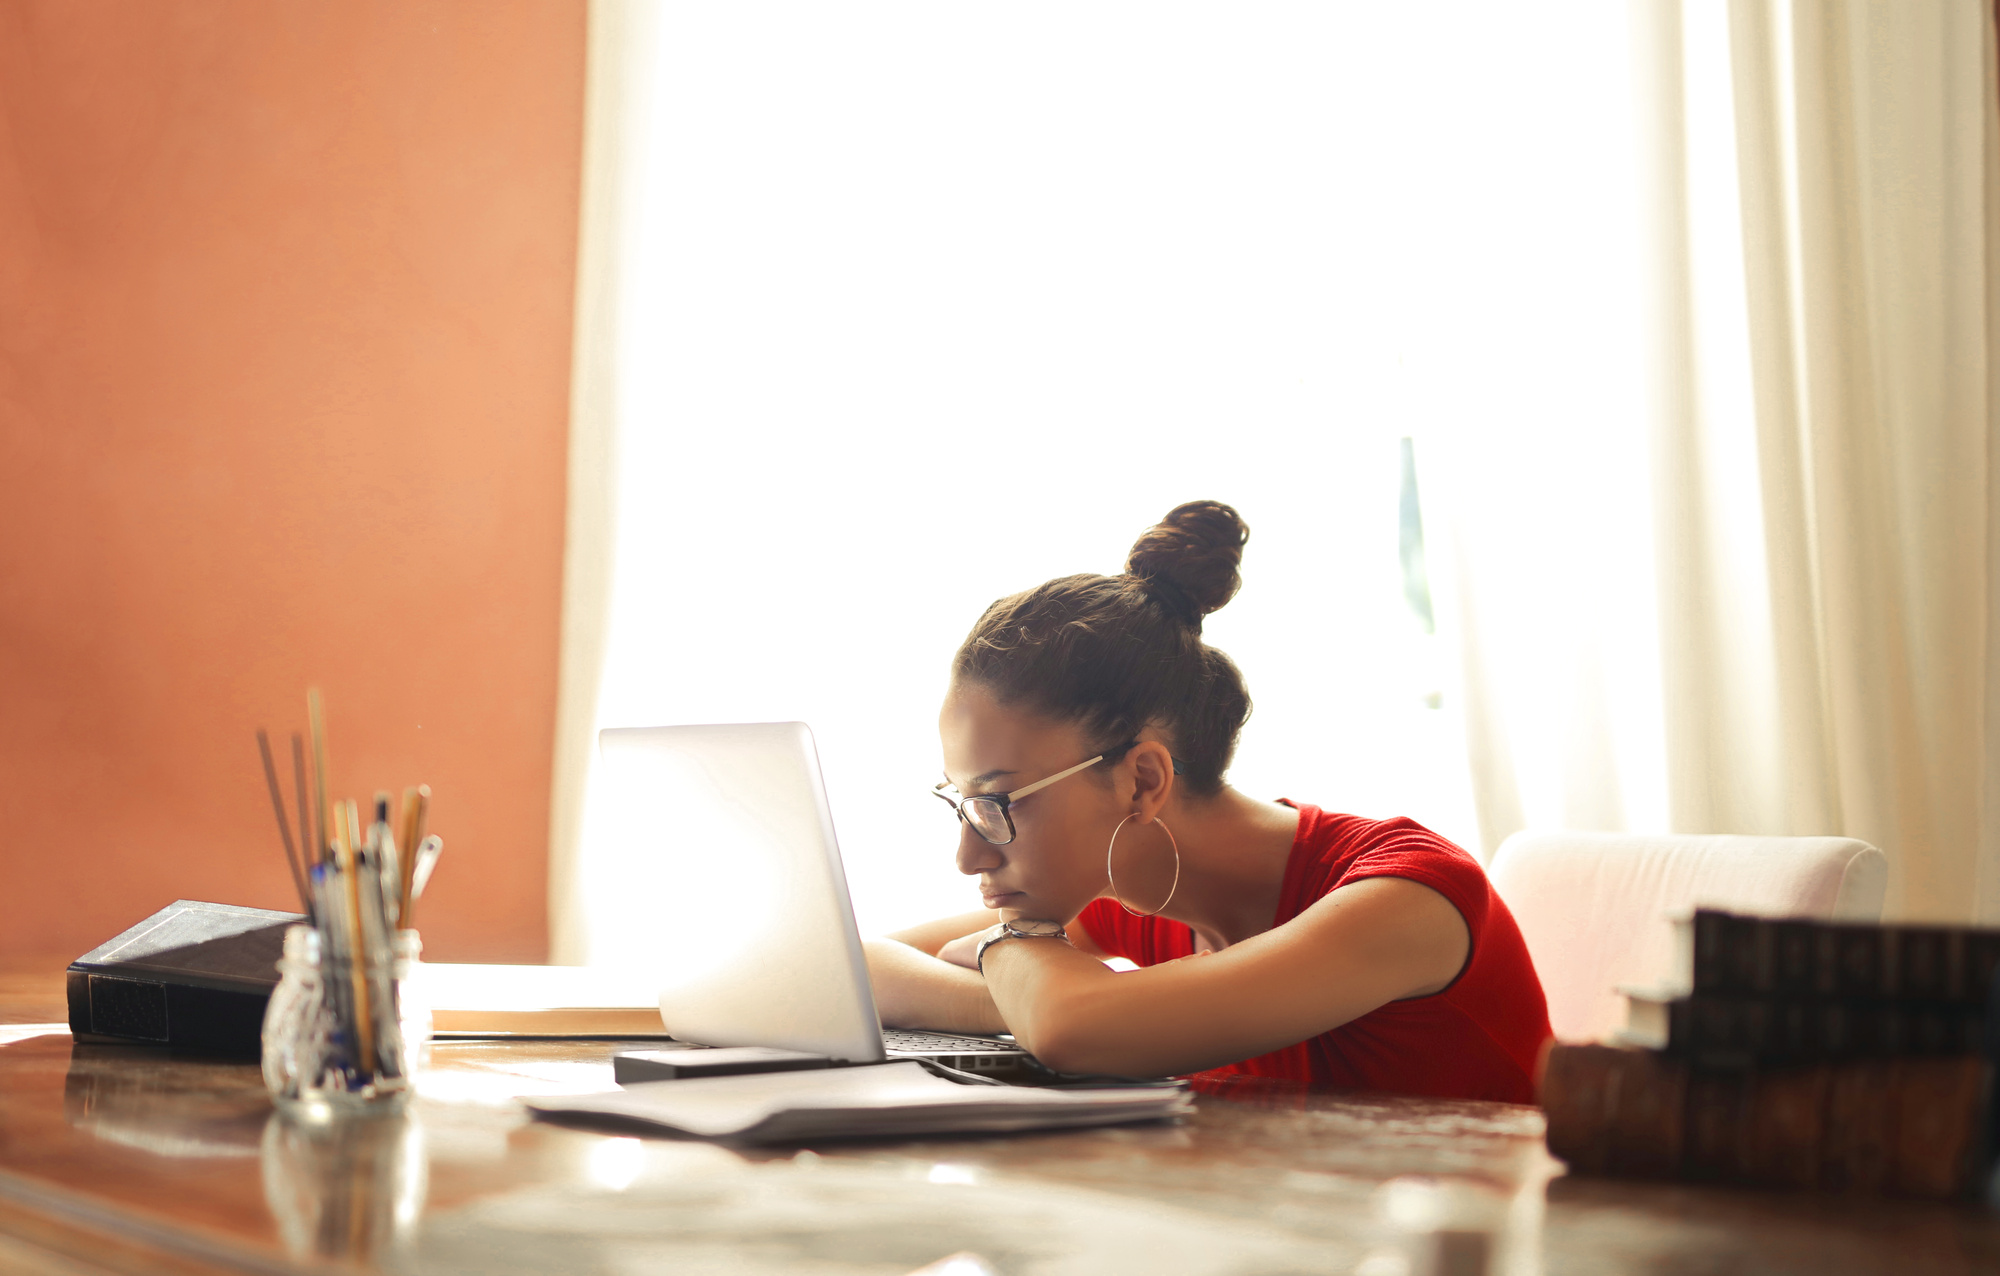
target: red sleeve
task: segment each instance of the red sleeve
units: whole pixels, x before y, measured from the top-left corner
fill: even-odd
[[[1105,955],[1123,957],[1143,967],[1191,954],[1194,949],[1192,931],[1186,925],[1153,917],[1136,917],[1129,914],[1111,899],[1097,899],[1088,904],[1075,922]]]
[[[1483,869],[1469,854],[1444,838],[1408,820],[1378,821],[1331,815],[1309,810],[1300,838],[1319,853],[1292,855],[1275,924],[1282,925],[1335,887],[1370,877],[1401,877],[1435,889],[1457,908],[1467,925],[1473,951],[1477,950],[1488,912],[1489,884]],[[1100,898],[1089,903],[1075,921],[1105,954],[1124,957],[1141,965],[1153,965],[1193,953],[1195,945],[1191,929],[1179,922],[1130,915],[1113,900]]]
[[[1464,920],[1475,951],[1480,945],[1480,932],[1486,929],[1486,909],[1491,896],[1484,868],[1464,850],[1411,820],[1395,820],[1404,826],[1356,855],[1340,879],[1341,886],[1367,878],[1404,878],[1428,886],[1449,900]]]

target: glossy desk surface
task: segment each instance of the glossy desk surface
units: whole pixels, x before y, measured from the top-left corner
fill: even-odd
[[[1510,1105],[1265,1092],[1201,1098],[1194,1116],[1176,1124],[1022,1136],[755,1150],[588,1131],[530,1121],[517,1096],[609,1089],[614,1042],[443,1043],[408,1115],[326,1133],[299,1129],[274,1117],[255,1065],[75,1043],[55,1025],[0,1027],[0,1270],[54,1273],[355,1270],[461,1273],[909,1273],[964,1251],[979,1257],[933,1270],[973,1273],[1397,1273],[1437,1252],[1396,1227],[1398,1212],[1446,1203],[1499,1229],[1489,1271],[1703,1273],[2000,1272],[2000,1220],[1976,1208],[1572,1179],[1544,1151],[1539,1113]],[[0,1026],[58,1019],[60,977],[0,978]]]

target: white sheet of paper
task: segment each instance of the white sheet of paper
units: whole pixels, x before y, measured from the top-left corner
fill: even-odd
[[[603,1094],[529,1099],[526,1104],[538,1113],[610,1116],[705,1137],[742,1137],[772,1140],[980,1130],[1015,1130],[1115,1123],[1172,1116],[1188,1108],[1191,1099],[1181,1090],[1143,1087],[1073,1090],[962,1085],[931,1074],[915,1061],[902,1061],[874,1066],[650,1082]]]
[[[525,1011],[576,1008],[658,1008],[658,990],[656,984],[623,971],[604,968],[418,962],[412,972],[412,980],[425,1004],[439,1011]]]

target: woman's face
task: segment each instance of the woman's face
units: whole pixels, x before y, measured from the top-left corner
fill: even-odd
[[[1103,853],[1116,824],[1133,809],[1095,768],[1061,780],[1010,805],[1016,837],[1004,847],[989,843],[961,821],[957,861],[960,872],[978,877],[984,905],[1018,917],[1069,921],[1106,888]],[[978,685],[954,683],[939,716],[946,777],[966,796],[1011,792],[1068,769],[1092,755],[1075,725],[1056,723],[1030,712],[1002,705]]]

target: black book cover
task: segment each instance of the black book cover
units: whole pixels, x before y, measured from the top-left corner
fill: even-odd
[[[67,986],[70,1027],[76,1040],[155,1044],[201,1052],[251,1056],[259,1054],[263,1012],[277,981],[285,929],[306,919],[301,914],[182,899],[80,957],[69,966]]]

